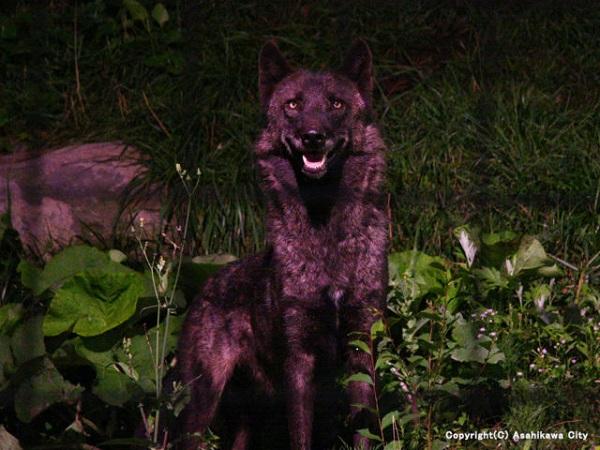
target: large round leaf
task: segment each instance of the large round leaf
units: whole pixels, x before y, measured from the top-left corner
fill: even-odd
[[[121,324],[131,317],[135,312],[138,298],[144,293],[144,285],[143,278],[140,274],[133,272],[115,272],[98,269],[91,269],[76,275],[62,286],[56,293],[51,303],[44,322],[44,335],[53,336],[67,331],[71,331],[82,336],[94,336],[105,332]]]

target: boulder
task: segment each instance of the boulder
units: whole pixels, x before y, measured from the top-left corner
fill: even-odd
[[[145,235],[156,237],[160,229],[160,201],[164,194],[162,188],[145,188],[132,192],[131,181],[144,174],[143,156],[135,149],[121,143],[93,143],[95,144],[76,145],[44,152],[21,150],[0,157],[0,214],[10,210],[12,226],[19,234],[22,244],[26,250],[45,259],[65,246],[83,242],[106,247],[111,247],[133,237],[130,230],[133,224],[143,220]]]

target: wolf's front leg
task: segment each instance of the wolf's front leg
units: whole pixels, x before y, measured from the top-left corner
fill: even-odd
[[[299,299],[290,300],[283,316],[284,330],[286,345],[286,351],[284,369],[286,397],[286,406],[291,450],[311,450],[312,437],[315,388],[314,384],[315,360],[315,353],[310,349],[309,342],[311,338],[309,333],[308,318],[304,309],[299,305],[303,302]]]
[[[291,448],[293,450],[311,450],[313,417],[315,388],[314,383],[314,355],[301,351],[293,350],[291,354],[287,358],[285,366],[288,420]]]

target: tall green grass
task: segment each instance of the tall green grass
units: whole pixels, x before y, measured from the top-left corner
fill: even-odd
[[[600,246],[600,129],[599,46],[600,11],[593,2],[490,2],[472,3],[432,1],[344,2],[330,6],[317,2],[164,2],[171,17],[164,26],[134,22],[119,0],[79,1],[76,7],[58,3],[45,8],[22,1],[4,9],[0,18],[0,74],[0,144],[8,152],[17,141],[40,147],[103,139],[117,139],[132,143],[152,157],[148,160],[150,180],[172,185],[172,196],[164,201],[166,213],[176,210],[184,195],[179,192],[175,161],[203,172],[193,226],[198,238],[196,252],[248,253],[263,247],[262,209],[253,166],[252,145],[261,125],[257,96],[257,52],[264,41],[275,37],[294,63],[318,69],[338,64],[353,38],[366,37],[374,52],[377,78],[375,102],[390,150],[388,191],[393,222],[390,230],[394,249],[416,246],[428,251],[449,253],[452,227],[467,222],[489,230],[512,229],[539,235],[550,252],[575,263]],[[156,2],[143,0],[149,12]]]

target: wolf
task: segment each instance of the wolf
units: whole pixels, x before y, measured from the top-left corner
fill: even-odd
[[[178,353],[181,380],[189,387],[191,399],[181,417],[182,448],[189,449],[206,446],[194,437],[219,424],[228,447],[238,450],[261,447],[260,426],[269,434],[282,416],[287,423],[286,439],[276,442],[268,438],[264,448],[302,450],[331,448],[330,422],[337,410],[336,396],[331,394],[341,367],[349,374],[360,372],[374,375],[370,354],[347,345],[355,338],[368,339],[371,326],[384,312],[387,282],[387,220],[384,191],[386,147],[374,119],[372,104],[373,76],[371,51],[363,40],[355,41],[339,71],[314,71],[292,68],[273,41],[266,42],[259,55],[259,95],[267,121],[255,144],[255,157],[266,206],[267,250],[230,264],[209,280],[189,308],[179,340]],[[373,428],[372,410],[376,395],[371,384],[355,381],[347,384],[348,429]],[[352,444],[369,449],[369,441],[355,432]]]

